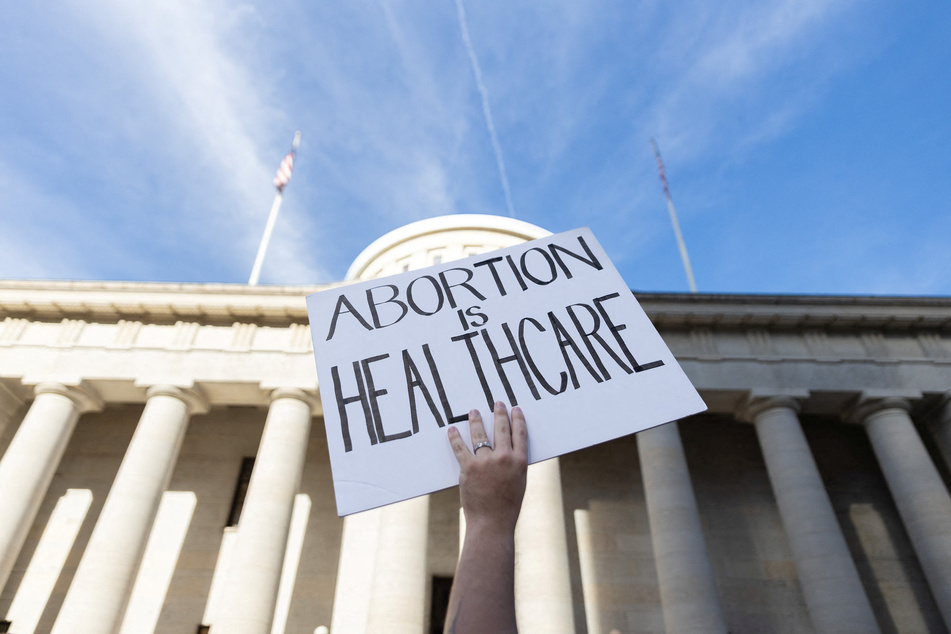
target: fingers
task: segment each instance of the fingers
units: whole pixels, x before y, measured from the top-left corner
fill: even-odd
[[[456,427],[450,427],[448,432],[450,443],[457,461],[461,468],[468,460],[472,459],[472,455]]]
[[[470,438],[472,447],[476,447],[479,443],[488,441],[487,435],[483,424],[480,412],[474,409],[469,412]]]
[[[505,404],[499,401],[495,403],[494,410],[494,438],[495,448],[502,449],[507,449],[512,447],[511,430],[508,413]]]
[[[528,440],[527,429],[524,414],[520,407],[514,407],[511,411],[511,420],[505,404],[497,401],[494,406],[494,449],[506,450],[511,448],[518,456],[527,457],[528,449]],[[472,451],[462,438],[460,432],[454,427],[450,427],[448,431],[450,442],[458,463],[462,466],[478,454]],[[488,442],[487,436],[480,412],[476,410],[470,410],[469,415],[471,446],[475,447],[484,442]]]
[[[511,424],[512,446],[516,454],[527,457],[528,451],[528,433],[524,414],[519,406],[512,409]]]

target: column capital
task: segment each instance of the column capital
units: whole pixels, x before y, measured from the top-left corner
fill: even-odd
[[[753,390],[749,392],[736,410],[735,414],[737,419],[744,422],[755,422],[756,417],[764,411],[777,408],[788,409],[797,414],[801,408],[801,401],[809,396],[808,392],[762,392]]]
[[[912,407],[910,400],[903,396],[881,396],[863,393],[844,411],[842,417],[845,422],[860,425],[865,425],[871,417],[878,413],[886,410],[897,409],[909,413]]]
[[[299,400],[305,403],[310,409],[312,413],[316,413],[319,406],[319,399],[317,396],[299,388],[284,387],[280,387],[272,390],[270,394],[270,402],[273,403],[278,399],[291,398]]]
[[[210,407],[208,400],[198,386],[190,387],[182,387],[166,384],[157,384],[148,387],[146,393],[147,400],[155,396],[169,396],[184,402],[190,415],[207,413]]]
[[[95,389],[85,381],[81,381],[74,385],[69,385],[52,381],[41,381],[34,386],[34,393],[37,397],[42,394],[57,394],[68,398],[74,402],[81,414],[102,411],[104,404],[101,397]]]

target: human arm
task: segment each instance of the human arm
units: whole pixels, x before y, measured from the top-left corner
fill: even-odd
[[[511,420],[504,404],[496,403],[494,409],[494,447],[477,449],[474,455],[466,445],[457,429],[450,427],[449,439],[460,466],[460,498],[466,521],[466,534],[451,593],[445,627],[446,634],[497,632],[501,634],[517,632],[514,595],[514,532],[526,486],[528,438],[524,415],[518,406],[511,411]],[[480,413],[474,410],[469,413],[470,435],[474,447],[487,439]]]

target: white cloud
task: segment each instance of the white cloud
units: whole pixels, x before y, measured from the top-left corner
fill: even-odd
[[[724,130],[745,148],[753,147],[757,138],[768,140],[791,124],[797,112],[807,110],[814,86],[827,80],[837,65],[816,58],[818,44],[826,34],[826,30],[853,5],[850,1],[834,3],[817,0],[779,0],[773,2],[716,5],[716,9],[683,12],[695,15],[679,28],[668,31],[679,37],[668,37],[662,46],[674,49],[681,48],[687,52],[674,65],[674,73],[666,83],[666,88],[651,107],[649,120],[666,147],[686,158],[698,158],[708,153],[711,144],[723,140]],[[783,90],[773,88],[782,72],[795,65],[807,66],[811,72]]]
[[[510,187],[504,161],[503,154],[493,120],[488,92],[483,80],[477,56],[471,41],[462,0],[455,0],[463,43],[469,58],[478,91],[481,99],[482,109],[488,134],[491,142],[508,212],[511,217],[516,216],[512,201]]]
[[[694,66],[695,82],[714,85],[726,90],[747,82],[770,69],[785,64],[800,53],[805,40],[811,40],[815,30],[833,13],[841,9],[845,3],[832,3],[822,0],[782,0],[771,4],[757,3],[747,5],[747,10],[737,17],[734,25],[725,31],[721,37],[714,41],[709,50],[701,53]]]
[[[250,266],[273,194],[270,182],[280,159],[269,142],[284,114],[268,104],[274,89],[274,78],[252,64],[256,28],[260,27],[256,10],[248,4],[233,5],[213,0],[199,3],[183,1],[127,3],[118,0],[79,7],[109,45],[128,59],[126,68],[157,100],[148,115],[164,117],[176,134],[170,139],[151,138],[161,152],[165,152],[179,162],[162,177],[176,176],[190,199],[207,201],[198,217],[184,214],[184,209],[164,210],[186,231],[207,234],[202,239],[233,267]],[[282,233],[272,246],[274,257],[287,261],[317,277],[323,274],[316,253],[306,252],[288,235]]]

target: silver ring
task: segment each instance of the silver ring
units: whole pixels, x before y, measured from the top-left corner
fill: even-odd
[[[487,441],[482,441],[475,445],[473,449],[473,454],[475,454],[478,450],[479,449],[485,447],[489,447],[491,450],[491,444]]]

